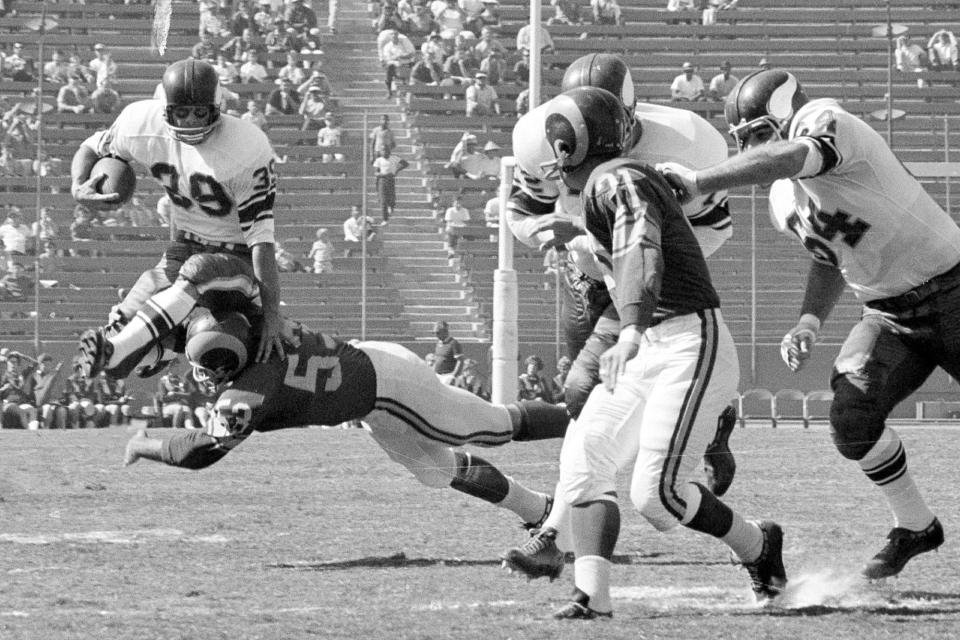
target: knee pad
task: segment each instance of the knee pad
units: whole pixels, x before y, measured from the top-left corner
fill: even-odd
[[[250,297],[256,294],[256,280],[251,263],[235,255],[224,253],[201,253],[190,256],[179,269],[178,279],[184,280],[196,286],[201,294],[210,289],[240,290]]]
[[[834,390],[835,395],[830,412],[831,436],[836,447],[843,457],[854,461],[862,459],[877,442],[884,430],[886,417],[884,410],[869,402],[862,400],[863,395],[858,392],[851,393],[853,387],[841,377],[838,383],[835,379]]]

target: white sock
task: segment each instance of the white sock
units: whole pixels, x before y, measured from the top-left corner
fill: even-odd
[[[895,526],[914,531],[920,531],[928,527],[935,517],[926,504],[907,467],[906,454],[898,434],[887,426],[878,441],[858,463],[867,475],[882,491],[894,515]]]
[[[496,505],[516,513],[525,523],[538,523],[543,517],[546,507],[548,496],[542,493],[530,490],[517,482],[510,476],[505,476],[509,483],[509,487],[506,497]]]
[[[544,523],[542,528],[550,527],[557,531],[556,544],[561,550],[569,550],[573,549],[573,540],[571,510],[571,505],[560,498],[559,483],[554,491],[554,503],[550,514]]]
[[[602,613],[606,613],[612,610],[610,595],[610,574],[612,565],[611,561],[599,556],[584,556],[576,558],[574,565],[575,577],[574,581],[575,587],[589,596],[589,608]]]
[[[738,513],[734,512],[732,524],[728,533],[721,538],[733,551],[742,562],[749,563],[756,561],[761,555],[763,547],[763,532],[756,523],[744,520]]]
[[[107,364],[107,368],[117,366],[130,355],[155,339],[157,327],[152,326],[149,317],[141,311],[137,313],[119,334],[109,339],[115,349]],[[160,313],[162,320],[158,319],[169,329],[177,325],[185,319],[196,304],[196,300],[179,286],[172,286],[151,297],[145,305]]]

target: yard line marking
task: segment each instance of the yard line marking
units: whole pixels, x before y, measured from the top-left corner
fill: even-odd
[[[206,535],[188,534],[178,529],[161,529],[121,530],[98,530],[82,532],[72,532],[39,534],[29,533],[0,533],[0,543],[6,542],[15,544],[32,545],[44,545],[62,543],[101,544],[133,544],[149,540],[179,540],[185,542],[199,542],[213,544],[225,544],[230,542],[230,538],[218,534]]]

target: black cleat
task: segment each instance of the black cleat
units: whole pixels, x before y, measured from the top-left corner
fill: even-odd
[[[519,548],[511,548],[501,556],[503,567],[513,571],[517,571],[527,576],[530,580],[542,577],[548,577],[551,582],[560,576],[564,566],[564,554],[556,545],[557,530],[548,527],[541,530],[532,530],[529,540]]]
[[[589,607],[589,596],[579,589],[575,589],[573,599],[554,613],[553,616],[555,619],[576,620],[590,620],[598,618],[613,618],[612,612],[599,612]]]
[[[781,526],[771,521],[762,521],[758,523],[764,537],[762,550],[758,559],[751,563],[741,563],[743,567],[747,569],[752,581],[752,587],[756,600],[760,604],[766,604],[778,596],[788,583],[782,559],[783,534]]]
[[[868,579],[874,580],[885,578],[899,574],[910,559],[919,554],[935,550],[944,543],[944,532],[941,524],[936,517],[929,527],[921,531],[913,531],[898,527],[893,528],[888,535],[888,543],[872,558],[865,565],[861,573]]]
[[[703,459],[704,465],[705,483],[708,489],[717,497],[723,496],[728,490],[733,481],[736,471],[736,461],[729,447],[729,438],[737,423],[737,411],[731,404],[719,415],[717,430],[714,440],[707,446]]]
[[[98,375],[105,367],[113,350],[113,345],[106,339],[103,327],[85,331],[81,336],[79,341],[77,363],[84,378],[90,379]]]

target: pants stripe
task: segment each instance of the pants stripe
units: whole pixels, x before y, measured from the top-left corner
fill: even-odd
[[[509,442],[512,438],[512,431],[479,431],[466,435],[461,435],[444,431],[436,427],[410,407],[393,399],[378,396],[375,402],[374,409],[384,411],[397,418],[428,439],[454,446],[461,446],[468,443],[479,445],[496,446]]]

